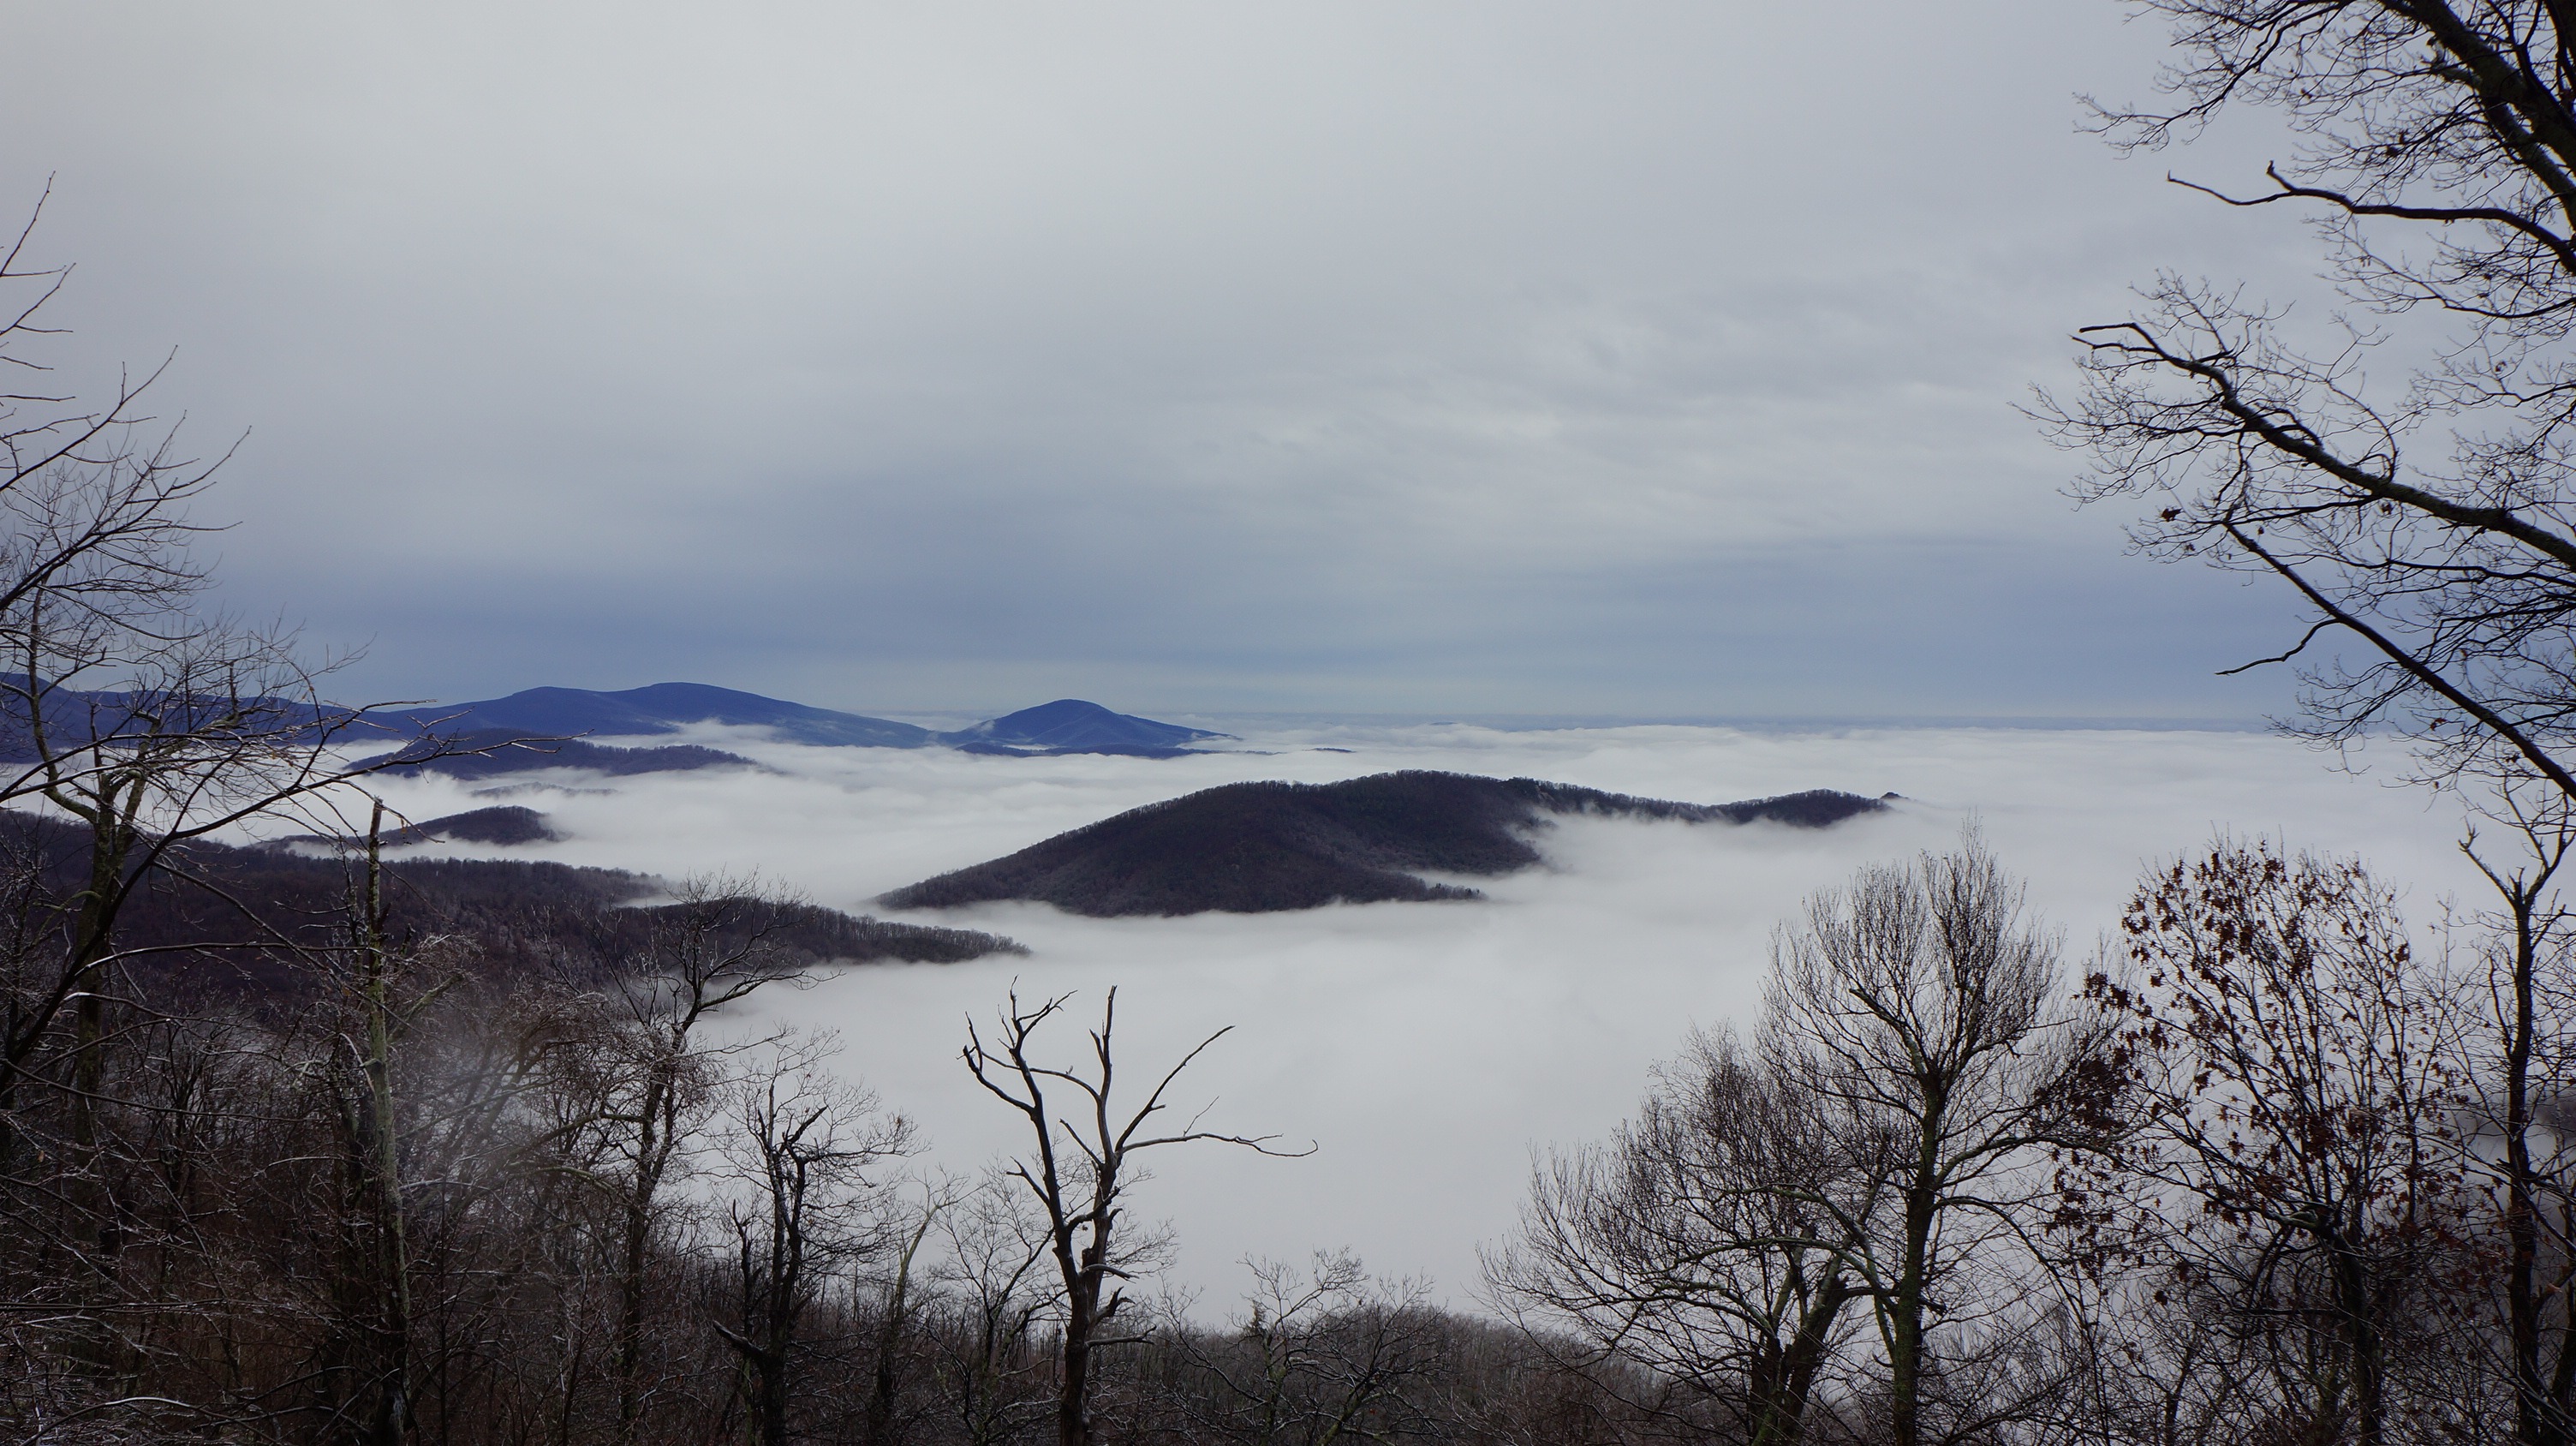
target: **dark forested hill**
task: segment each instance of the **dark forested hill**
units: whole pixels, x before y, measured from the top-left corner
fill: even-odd
[[[441,817],[406,827],[386,842],[402,844],[432,842],[466,842],[505,846],[561,839],[542,812],[522,806],[495,806]]]
[[[1503,779],[1410,770],[1324,785],[1271,782],[1231,784],[1155,804],[1041,842],[1017,853],[896,890],[879,901],[893,908],[940,908],[1003,900],[1043,901],[1072,913],[1107,916],[1296,910],[1332,903],[1476,898],[1477,890],[1418,878],[1423,871],[1496,877],[1534,864],[1541,858],[1526,835],[1555,816],[1577,814],[1738,824],[1764,820],[1816,828],[1887,807],[1883,801],[1824,790],[1716,806],[1645,799],[1529,779]]]
[[[384,847],[395,848],[422,843],[451,842],[507,846],[557,840],[564,837],[553,828],[544,813],[522,806],[492,806],[387,829],[381,838]],[[303,835],[269,841],[261,847],[272,849],[300,846],[343,847],[362,846],[363,838],[337,839],[322,835]]]
[[[556,738],[539,741],[503,728],[452,733],[413,742],[391,759],[391,768],[437,773],[469,781],[548,769],[578,769],[615,777],[729,766],[758,767],[749,758],[700,745],[680,744],[635,748],[598,744],[574,738]],[[457,748],[480,750],[458,753]]]
[[[296,952],[344,943],[354,860],[273,847],[236,848],[200,841],[172,851],[167,869],[146,878],[120,920],[118,946],[137,953],[130,969],[142,981],[292,996],[314,976]],[[523,860],[387,859],[385,871],[391,930],[398,943],[440,936],[463,941],[462,968],[503,977],[537,974],[578,981],[640,956],[655,930],[664,881],[629,872]],[[775,904],[756,911],[789,954],[816,962],[953,962],[1023,949],[1011,940],[975,931],[891,923],[806,904]],[[27,867],[69,906],[83,874],[85,835],[71,825],[11,810],[0,811],[0,873],[14,889]],[[211,943],[237,946],[150,951]],[[468,814],[438,822],[486,821]]]

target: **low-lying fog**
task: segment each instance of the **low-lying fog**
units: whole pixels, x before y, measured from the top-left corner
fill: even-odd
[[[1215,1103],[1208,1126],[1319,1146],[1309,1159],[1264,1159],[1215,1145],[1162,1151],[1136,1213],[1170,1220],[1180,1247],[1172,1278],[1221,1314],[1244,1279],[1238,1259],[1351,1245],[1382,1275],[1426,1274],[1453,1301],[1475,1290],[1477,1248],[1512,1229],[1534,1148],[1600,1138],[1630,1111],[1654,1062],[1672,1054],[1689,1028],[1746,1018],[1756,1002],[1772,926],[1861,863],[1944,846],[1973,815],[2079,961],[2110,926],[2145,861],[2195,847],[2220,827],[2368,857],[2386,878],[2408,880],[2412,915],[2429,922],[2445,893],[2478,903],[2456,849],[2458,807],[2258,733],[1900,729],[1777,734],[1678,725],[1521,732],[1445,726],[1244,731],[1246,751],[1180,759],[975,757],[947,751],[785,748],[718,732],[691,736],[753,756],[776,771],[646,775],[570,792],[540,785],[498,800],[438,779],[394,784],[390,798],[416,820],[506,800],[546,811],[568,840],[508,853],[667,874],[750,869],[832,907],[864,911],[875,894],[1158,799],[1244,778],[1325,781],[1404,767],[1529,776],[1662,798],[1714,803],[1818,787],[1907,796],[1895,812],[1822,830],[1566,820],[1543,838],[1549,869],[1484,882],[1488,903],[1358,905],[1291,914],[1093,921],[1025,905],[903,917],[989,929],[1021,939],[1034,953],[961,965],[852,967],[803,993],[769,993],[743,1024],[838,1030],[847,1068],[924,1129],[929,1165],[964,1172],[1021,1143],[1013,1117],[974,1087],[957,1059],[967,1013],[989,1016],[1016,978],[1024,996],[1079,992],[1058,1042],[1070,1062],[1107,986],[1120,987],[1119,1063],[1135,1082],[1217,1027],[1235,1028],[1183,1081],[1182,1104]]]

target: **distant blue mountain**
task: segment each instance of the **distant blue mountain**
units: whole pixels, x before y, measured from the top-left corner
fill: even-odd
[[[541,686],[495,699],[403,710],[410,731],[481,741],[512,736],[538,738],[615,737],[674,733],[685,725],[707,723],[765,728],[781,740],[808,745],[913,748],[944,745],[975,753],[1024,756],[1095,753],[1165,758],[1193,751],[1193,745],[1231,736],[1113,712],[1095,703],[1064,698],[945,734],[894,721],[841,712],[702,684],[666,683],[615,692]],[[512,750],[503,762],[441,763],[433,767],[508,771],[543,766],[585,766],[569,756],[537,758],[538,751]],[[710,761],[739,762],[728,755],[709,755]]]
[[[409,710],[415,726],[445,733],[506,731],[529,736],[564,737],[587,734],[621,736],[671,733],[688,724],[705,723],[765,727],[783,741],[819,746],[924,747],[940,740],[929,730],[899,722],[835,711],[702,684],[664,683],[621,691],[607,692],[557,687],[531,688],[503,698]]]
[[[1189,745],[1233,736],[1116,713],[1098,704],[1076,699],[1061,699],[936,736],[938,740],[967,752],[1027,756],[1042,756],[1081,753],[1165,757],[1193,751]]]
[[[78,689],[49,685],[36,689],[48,747],[56,751],[90,746],[135,747],[150,739],[201,730],[229,737],[360,743],[382,735],[383,722],[352,709],[276,697]],[[37,732],[31,721],[29,690],[21,679],[0,692],[0,763],[25,764],[38,759]]]

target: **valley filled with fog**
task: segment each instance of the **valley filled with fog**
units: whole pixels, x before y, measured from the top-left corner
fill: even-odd
[[[414,820],[505,802],[543,810],[563,840],[506,850],[428,844],[410,856],[504,855],[684,876],[750,872],[829,907],[1003,933],[1032,951],[960,964],[845,967],[803,993],[764,992],[734,1027],[836,1030],[845,1067],[924,1130],[922,1169],[966,1173],[1021,1142],[1016,1119],[974,1086],[957,1058],[968,1013],[988,1019],[1015,982],[1028,997],[1077,992],[1072,1023],[1095,1017],[1104,990],[1119,987],[1121,1077],[1136,1082],[1218,1027],[1235,1030],[1186,1075],[1176,1099],[1228,1133],[1275,1133],[1315,1154],[1283,1161],[1214,1146],[1159,1153],[1137,1208],[1172,1224],[1179,1250],[1167,1281],[1221,1315],[1246,1277],[1238,1260],[1350,1245],[1380,1274],[1431,1276],[1441,1296],[1465,1304],[1476,1285],[1476,1249],[1510,1229],[1534,1149],[1600,1138],[1632,1110],[1652,1068],[1693,1029],[1752,1016],[1774,924],[1861,864],[1946,845],[1973,818],[2044,916],[2064,929],[2070,970],[2093,952],[2147,861],[2193,848],[2222,828],[2303,848],[2361,854],[2406,894],[2418,927],[2434,921],[2447,894],[2479,902],[2457,848],[2457,804],[2257,732],[1914,728],[1772,731],[1661,725],[1514,731],[1464,725],[1287,725],[1194,719],[1242,737],[1230,750],[1166,759],[1090,755],[999,759],[939,749],[801,748],[718,727],[689,734],[763,765],[610,779],[530,774],[500,787],[419,776],[389,780],[387,797]],[[900,914],[873,907],[876,895],[1153,801],[1254,778],[1324,782],[1413,767],[1530,778],[1708,804],[1818,788],[1904,795],[1892,810],[1817,830],[1566,817],[1538,835],[1546,867],[1472,883],[1485,901],[1337,906],[1297,913],[1094,919],[1027,904]]]

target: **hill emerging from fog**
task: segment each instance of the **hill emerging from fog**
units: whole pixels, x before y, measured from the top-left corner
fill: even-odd
[[[1190,745],[1232,736],[1113,712],[1098,704],[1076,699],[1060,699],[938,736],[939,740],[966,752],[1026,756],[1050,756],[1079,753],[1153,757],[1169,757],[1192,751]]]
[[[490,729],[421,740],[378,762],[394,770],[430,772],[469,781],[548,769],[576,769],[612,777],[665,772],[684,772],[716,767],[759,767],[750,758],[698,745],[680,744],[635,748],[589,743],[576,738],[530,739],[506,729]],[[442,745],[481,751],[449,753]]]
[[[1420,878],[1426,872],[1498,877],[1539,863],[1541,856],[1528,837],[1558,816],[1581,815],[1734,824],[1766,821],[1813,828],[1887,808],[1885,801],[1823,790],[1729,804],[1705,805],[1647,799],[1525,778],[1506,780],[1443,772],[1405,771],[1328,784],[1253,782],[1216,787],[1139,809],[1051,838],[1013,854],[895,890],[878,901],[896,909],[934,909],[1003,901],[1045,902],[1067,912],[1096,917],[1277,912],[1337,903],[1475,899],[1479,890]]]
[[[470,843],[505,847],[561,840],[564,836],[553,828],[545,814],[523,806],[495,806],[459,813],[387,829],[380,840],[383,847],[394,848],[427,843]],[[265,841],[257,847],[294,851],[300,848],[363,849],[365,837],[304,834]]]
[[[119,945],[132,953],[124,969],[150,991],[233,992],[290,1002],[330,983],[314,966],[347,944],[347,909],[359,862],[352,851],[320,853],[293,846],[335,842],[311,837],[239,848],[200,839],[175,847],[166,868],[135,891],[119,923]],[[536,860],[388,858],[384,868],[388,927],[396,940],[446,939],[437,967],[502,982],[546,979],[578,987],[650,958],[657,930],[671,913],[665,881],[643,874]],[[1027,951],[1011,939],[976,931],[885,921],[800,902],[745,906],[785,962],[803,967],[882,962],[948,963]],[[73,909],[87,880],[87,837],[70,822],[0,809],[0,850],[32,864],[41,904]],[[494,809],[421,825],[451,839],[473,832],[518,831],[542,818],[496,819]]]

